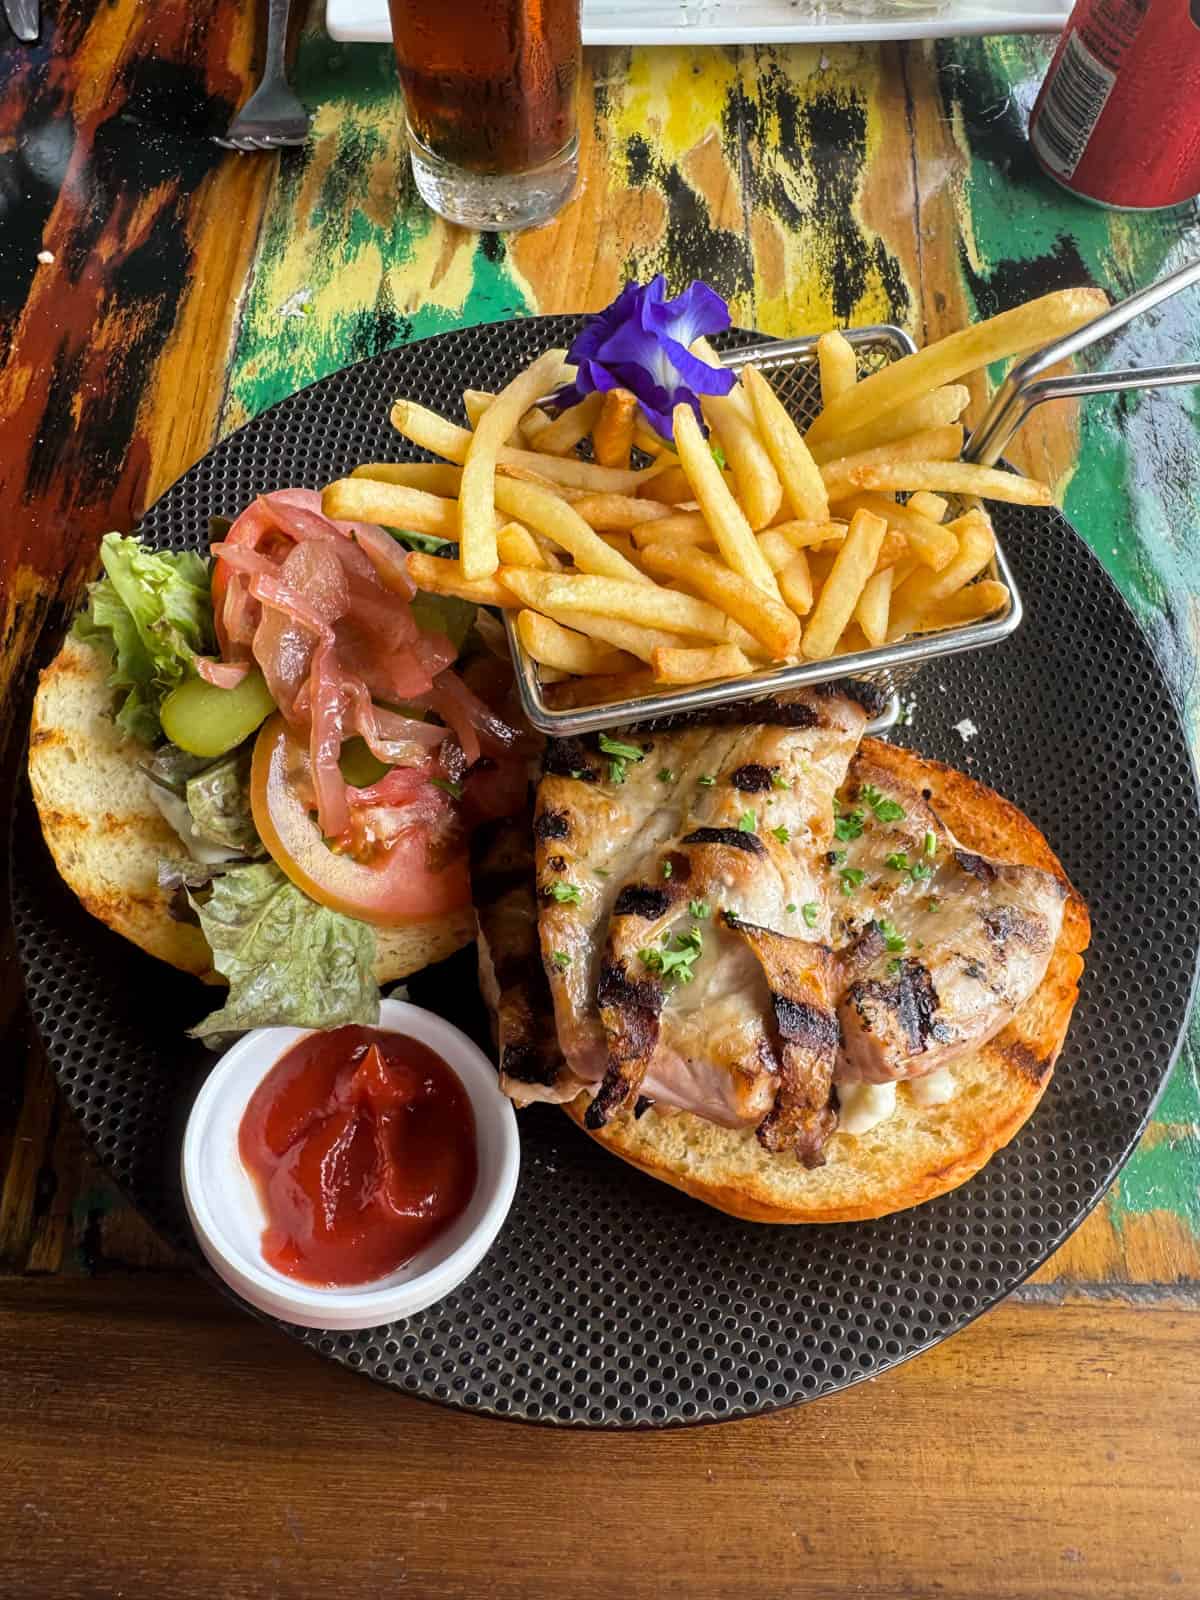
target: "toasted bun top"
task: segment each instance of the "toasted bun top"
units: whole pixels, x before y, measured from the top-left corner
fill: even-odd
[[[157,884],[159,860],[188,858],[184,846],[153,803],[138,764],[146,755],[145,747],[121,734],[114,721],[108,659],[99,649],[69,636],[56,658],[42,674],[35,700],[29,747],[29,775],[43,833],[59,872],[92,915],[149,953],[185,971],[215,982],[209,948],[199,928],[170,916],[168,895]],[[377,931],[376,979],[393,981],[453,953],[476,936],[471,906],[433,921]]]
[[[1090,928],[1087,910],[1043,836],[1015,806],[963,773],[875,739],[863,741],[863,754],[900,781],[931,792],[931,804],[963,845],[1004,861],[1038,866],[1054,873],[1068,888],[1062,928],[1041,985],[997,1036],[952,1067],[958,1092],[950,1102],[921,1109],[901,1084],[894,1114],[860,1137],[837,1132],[826,1147],[826,1165],[809,1171],[789,1157],[769,1154],[759,1145],[753,1129],[729,1130],[686,1113],[650,1108],[638,1120],[629,1115],[592,1134],[602,1145],[646,1172],[732,1215],[765,1222],[790,1223],[864,1220],[902,1210],[958,1187],[1014,1136],[1034,1110],[1052,1074],[1076,1000]],[[586,1095],[564,1108],[582,1126]]]

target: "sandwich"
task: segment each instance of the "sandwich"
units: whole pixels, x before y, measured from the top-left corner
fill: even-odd
[[[898,1211],[955,1188],[980,1168],[1029,1118],[1049,1082],[1078,992],[1089,931],[1088,911],[1043,837],[1021,811],[969,776],[862,733],[875,708],[870,689],[845,684],[720,708],[697,719],[549,744],[530,817],[493,821],[475,837],[471,859],[483,990],[495,1016],[502,1084],[516,1103],[555,1102],[605,1148],[646,1172],[732,1215],[776,1224],[860,1220]]]
[[[232,523],[217,523],[210,556],[153,550],[113,533],[102,542],[103,575],[36,691],[28,769],[44,836],[61,875],[92,914],[152,955],[227,989],[223,1003],[193,1031],[212,1043],[248,1027],[286,1023],[317,1028],[378,1019],[379,986],[447,956],[475,937],[465,858],[470,827],[511,808],[527,787],[527,742],[506,717],[511,680],[487,644],[489,619],[461,600],[417,594],[398,541],[376,526],[327,520],[314,491],[286,490],[258,499]]]

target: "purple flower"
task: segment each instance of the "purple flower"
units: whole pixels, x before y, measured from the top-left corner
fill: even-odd
[[[666,301],[666,279],[660,274],[647,285],[628,284],[610,307],[590,319],[572,344],[567,359],[578,366],[575,382],[554,396],[560,409],[577,403],[590,392],[624,388],[635,394],[649,423],[666,439],[673,439],[673,407],[688,403],[700,417],[699,394],[727,394],[736,382],[732,371],[714,368],[690,353],[689,346],[696,338],[728,328],[730,316],[726,302],[707,285],[696,280],[674,300]]]

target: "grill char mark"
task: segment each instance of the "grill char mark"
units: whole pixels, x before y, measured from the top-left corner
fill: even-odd
[[[731,827],[701,827],[682,837],[681,844],[718,844],[741,850],[749,854],[762,855],[766,853],[764,845],[757,835]]]
[[[746,793],[760,793],[770,791],[773,786],[774,773],[779,769],[769,767],[761,763],[754,762],[741,765],[731,775],[730,781],[737,790]]]
[[[629,885],[622,889],[613,907],[613,916],[636,916],[648,921],[655,921],[664,916],[671,902],[671,894],[664,888],[651,885]]]

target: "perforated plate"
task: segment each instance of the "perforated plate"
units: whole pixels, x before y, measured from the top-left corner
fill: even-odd
[[[628,1169],[549,1107],[522,1113],[523,1165],[517,1200],[494,1250],[452,1298],[407,1322],[352,1336],[285,1329],[327,1356],[403,1390],[477,1412],[589,1426],[665,1425],[737,1417],[817,1396],[884,1370],[962,1326],[1036,1268],[1097,1200],[1143,1129],[1181,1037],[1192,989],[1200,927],[1197,795],[1185,737],[1155,656],[1101,567],[1057,513],[998,507],[997,524],[1028,605],[1017,637],[985,653],[937,661],[916,681],[914,723],[893,735],[992,784],[1026,810],[1052,841],[1091,907],[1095,931],[1080,1003],[1055,1077],[1035,1117],[977,1177],[947,1197],[879,1222],[775,1230],[728,1219]],[[154,963],[89,919],[55,876],[26,797],[14,831],[14,907],[30,1002],[60,1083],[102,1160],[148,1218],[175,1242],[190,1244],[176,1178],[181,1125],[209,1058],[183,1034],[212,1004],[199,985]],[[559,318],[475,328],[416,343],[335,375],[259,417],[190,471],[145,517],[143,536],[174,549],[202,544],[209,514],[234,514],[257,492],[286,484],[321,485],[361,461],[401,454],[386,419],[390,399],[402,391],[455,414],[462,387],[495,388],[540,349],[571,337],[575,320]],[[468,954],[410,984],[414,998],[475,1029],[481,1024]],[[953,728],[965,716],[980,730],[967,745]]]

